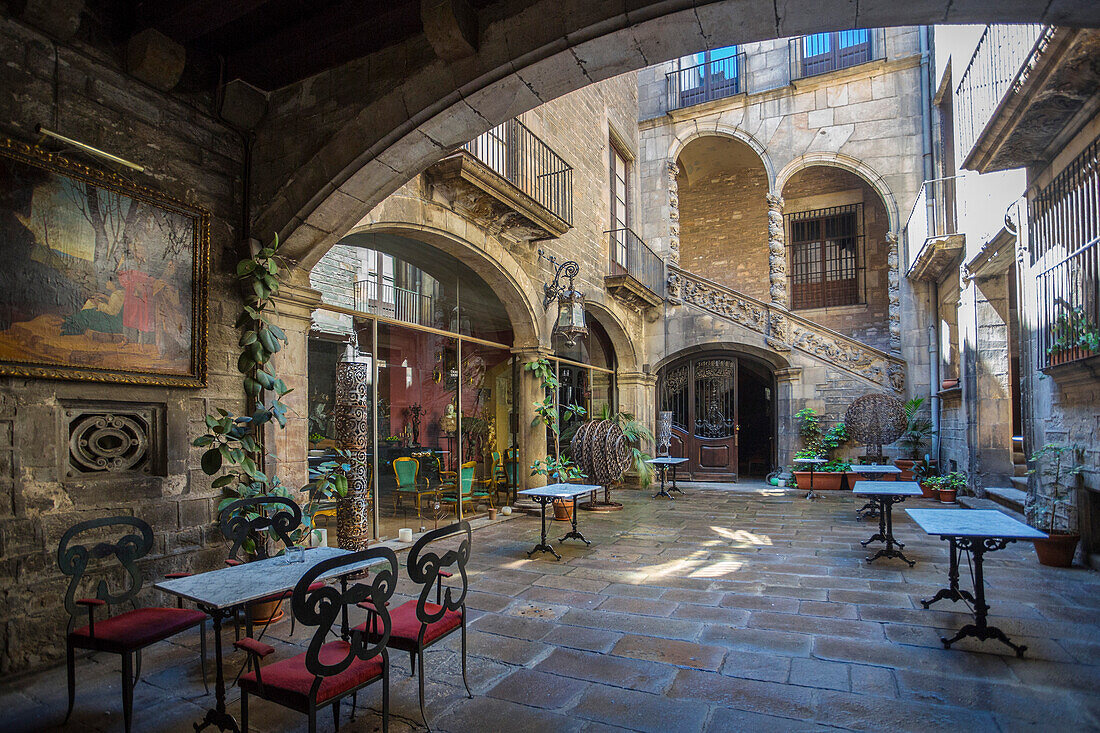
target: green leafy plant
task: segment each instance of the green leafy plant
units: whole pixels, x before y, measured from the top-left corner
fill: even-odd
[[[921,454],[921,450],[934,433],[931,419],[921,411],[924,401],[924,397],[916,397],[904,402],[904,412],[906,420],[906,428],[898,442],[899,442],[909,459],[916,460]]]
[[[1081,306],[1073,306],[1066,300],[1060,298],[1056,300],[1062,309],[1051,326],[1050,335],[1051,343],[1046,352],[1050,354],[1075,348],[1079,348],[1094,352],[1100,351],[1100,329],[1090,319]]]
[[[291,539],[301,542],[313,528],[313,517],[318,504],[346,494],[347,486],[346,473],[352,467],[344,460],[329,461],[310,471],[311,481],[297,491],[288,490],[277,475],[263,471],[264,459],[274,455],[265,453],[263,431],[271,423],[286,428],[288,408],[282,399],[292,391],[278,375],[272,359],[288,342],[286,335],[271,319],[275,297],[279,291],[279,276],[286,263],[278,254],[278,241],[273,246],[258,249],[238,263],[236,271],[245,292],[245,304],[234,325],[241,331],[237,364],[245,393],[252,404],[251,415],[237,415],[220,408],[205,417],[205,432],[193,440],[193,445],[205,449],[199,462],[204,473],[215,477],[211,485],[227,494],[218,506],[219,511],[237,499],[264,496],[278,496],[294,499],[300,491],[308,492],[308,500],[303,510],[303,522]],[[269,529],[249,538],[243,547],[247,556],[256,556],[259,543],[275,537]]]
[[[1037,490],[1028,497],[1025,508],[1025,514],[1029,523],[1049,534],[1058,533],[1071,533],[1074,524],[1076,509],[1072,501],[1072,492],[1085,468],[1081,462],[1085,451],[1079,446],[1048,443],[1034,452],[1029,459],[1035,467],[1029,470],[1029,474],[1038,475]],[[1047,492],[1040,491],[1045,487]]]
[[[654,475],[654,468],[648,462],[653,457],[642,449],[644,445],[654,442],[654,435],[644,424],[637,420],[633,414],[621,412],[612,413],[609,404],[604,404],[596,415],[594,419],[614,421],[622,430],[631,454],[631,468],[637,474],[642,489],[646,489],[651,485]]]
[[[799,432],[803,442],[803,448],[796,453],[796,458],[829,458],[833,452],[848,442],[849,436],[843,422],[838,423],[823,432],[819,416],[816,411],[811,408],[804,408],[796,413],[795,417],[799,422]]]
[[[821,472],[847,472],[851,470],[851,465],[848,461],[834,459],[820,466],[817,470]]]

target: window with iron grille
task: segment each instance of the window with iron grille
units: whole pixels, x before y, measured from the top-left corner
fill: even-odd
[[[862,204],[787,214],[787,225],[791,302],[792,309],[806,309],[857,304],[862,303],[861,278],[863,215]]]

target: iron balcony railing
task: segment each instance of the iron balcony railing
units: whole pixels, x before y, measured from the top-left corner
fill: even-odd
[[[1030,201],[1028,213],[1028,247],[1032,264],[1043,267],[1037,279],[1038,310],[1040,317],[1038,361],[1044,367],[1088,357],[1100,352],[1100,233],[1100,137],[1091,144]]]
[[[788,41],[791,81],[847,68],[885,57],[885,29],[855,29],[843,31],[822,33],[792,38]]]
[[[733,96],[744,92],[745,55],[743,51],[728,57],[713,60],[687,68],[677,70],[666,74],[667,110],[672,110],[699,104],[703,102]]]
[[[572,227],[572,184],[573,168],[550,147],[517,119],[511,119],[474,139],[462,148],[544,208]]]
[[[1032,25],[989,25],[985,29],[956,88],[955,123],[960,159],[965,160],[1022,70],[1029,65],[1032,57],[1045,43],[1051,30],[1049,26]]]
[[[665,262],[630,228],[618,228],[607,231],[609,246],[609,276],[628,275],[632,277],[656,295],[663,297],[665,282]]]
[[[1042,326],[1039,331],[1039,349],[1038,360],[1041,369],[1082,359],[1100,354],[1100,237],[1089,242],[1071,254],[1040,273],[1037,279],[1038,299]]]
[[[435,311],[433,297],[416,291],[396,286],[392,280],[384,279],[379,283],[379,275],[355,282],[354,291],[355,310],[383,316],[411,324],[432,327],[436,327],[437,315]]]
[[[915,258],[928,239],[956,233],[957,229],[956,208],[956,195],[961,175],[924,181],[912,208],[904,230],[910,259]],[[911,260],[906,266],[912,265]]]

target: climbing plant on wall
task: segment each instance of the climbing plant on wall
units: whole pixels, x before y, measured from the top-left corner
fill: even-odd
[[[261,496],[277,496],[295,499],[300,492],[306,492],[308,499],[304,508],[302,524],[291,537],[298,543],[313,527],[313,516],[320,503],[347,494],[346,474],[350,469],[345,452],[337,451],[337,459],[310,469],[310,482],[296,491],[289,489],[278,477],[274,453],[267,453],[263,433],[265,426],[272,425],[285,430],[289,408],[282,399],[292,391],[279,376],[272,358],[289,343],[286,334],[272,319],[274,300],[280,289],[280,276],[287,263],[278,253],[278,239],[271,247],[259,247],[237,264],[236,273],[245,291],[245,304],[235,323],[240,333],[237,366],[250,407],[251,415],[238,415],[221,408],[205,417],[206,431],[192,441],[194,446],[206,449],[201,456],[201,468],[207,475],[216,476],[211,486],[224,490],[226,497],[219,503],[218,512],[237,499]],[[266,539],[259,534],[249,538],[242,548],[248,555],[256,554],[257,543]],[[250,518],[256,514],[251,512],[244,515]]]

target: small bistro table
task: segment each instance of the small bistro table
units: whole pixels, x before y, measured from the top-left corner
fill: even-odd
[[[572,500],[572,529],[558,541],[563,543],[566,539],[573,538],[581,540],[587,545],[591,544],[577,529],[577,497],[601,489],[599,485],[590,485],[558,483],[535,488],[516,491],[517,495],[529,496],[541,506],[541,540],[532,550],[527,553],[528,557],[539,551],[552,553],[559,561],[561,557],[547,541],[546,508],[556,499]]]
[[[860,544],[864,547],[876,540],[884,542],[886,546],[867,558],[867,562],[872,562],[880,557],[903,559],[912,568],[916,562],[908,559],[900,550],[905,545],[894,538],[892,524],[892,505],[905,501],[909,497],[923,495],[917,482],[881,481],[861,481],[853,490],[853,495],[869,497],[869,503],[874,505],[879,518],[879,532]]]
[[[660,476],[661,487],[659,492],[652,497],[664,496],[670,499],[674,498],[669,492],[669,490],[683,494],[685,493],[676,486],[676,470],[677,466],[688,461],[688,458],[666,457],[658,457],[646,461],[657,469]],[[666,490],[665,482],[667,472],[671,467],[672,473],[671,487]]]
[[[219,730],[240,732],[238,724],[226,709],[226,695],[221,634],[222,620],[231,617],[250,602],[293,590],[301,578],[314,566],[326,560],[347,554],[351,551],[329,547],[305,549],[303,562],[288,564],[284,555],[180,578],[162,581],[153,586],[159,590],[192,601],[212,618],[213,624],[216,671],[215,707],[208,710],[202,721],[194,725],[196,733],[209,726],[216,726]],[[357,565],[342,566],[330,573],[322,575],[320,579],[340,578],[343,583],[350,576],[384,560],[374,559]],[[342,636],[349,633],[345,616],[341,630]]]
[[[895,466],[875,464],[851,464],[851,473],[858,473],[863,479],[872,480],[885,480],[888,475],[894,479],[903,472]],[[875,516],[878,508],[877,503],[872,500],[856,511],[857,518],[861,519],[868,516]],[[850,488],[855,489],[854,485]]]
[[[1003,549],[1009,544],[1018,540],[1044,539],[1047,535],[996,510],[956,509],[906,509],[907,513],[928,534],[948,540],[950,545],[949,587],[941,589],[930,599],[920,601],[925,608],[944,598],[954,601],[965,600],[972,602],[976,622],[964,626],[950,639],[940,637],[944,647],[949,648],[955,642],[971,636],[980,640],[997,639],[1013,649],[1018,657],[1022,657],[1027,647],[1012,643],[1000,628],[987,625],[989,607],[985,599],[983,564],[985,553]],[[958,550],[969,551],[973,559],[974,594],[959,589]]]
[[[810,480],[810,486],[805,498],[813,500],[818,498],[813,488],[813,479],[815,468],[820,465],[829,462],[825,459],[819,458],[800,459],[795,457],[792,463],[805,465],[809,466]]]

